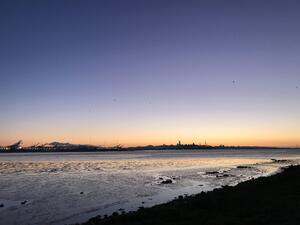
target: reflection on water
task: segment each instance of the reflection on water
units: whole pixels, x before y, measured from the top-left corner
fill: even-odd
[[[283,166],[299,162],[300,150],[272,150],[254,151],[247,150],[215,151],[151,151],[119,153],[57,153],[0,154],[0,203],[5,204],[0,209],[0,221],[5,224],[62,224],[83,221],[97,214],[108,214],[118,209],[131,210],[136,209],[140,206],[150,206],[170,200],[179,195],[190,194],[206,191],[225,185],[234,185],[242,181],[252,178],[273,173]],[[290,159],[286,161],[275,161],[270,158]]]

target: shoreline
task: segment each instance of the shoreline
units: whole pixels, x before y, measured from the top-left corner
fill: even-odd
[[[108,225],[113,224],[131,225],[138,224],[217,224],[273,224],[296,224],[300,219],[298,211],[300,208],[300,165],[296,166],[290,166],[283,168],[281,172],[265,177],[261,177],[240,183],[235,186],[225,186],[211,191],[189,196],[178,196],[178,198],[169,202],[148,208],[141,208],[137,211],[118,214],[116,211],[112,216],[104,217],[96,216],[81,225],[87,225],[104,224]]]
[[[188,150],[201,151],[207,151],[220,150],[224,151],[229,150],[278,150],[282,149],[287,150],[300,150],[300,147],[289,147],[285,146],[281,147],[271,146],[213,146],[205,145],[207,146],[195,145],[179,145],[181,146],[176,145],[148,146],[123,147],[108,147],[86,146],[81,146],[80,145],[73,147],[47,147],[26,147],[18,149],[10,149],[7,147],[0,147],[0,154],[3,153],[50,153],[52,152],[57,153],[61,152],[62,153],[73,153],[96,152],[132,152],[155,151],[184,151]]]
[[[3,155],[10,154],[16,154],[37,153],[117,153],[144,152],[166,152],[164,153],[173,152],[183,152],[183,153],[188,151],[199,152],[212,152],[217,151],[224,152],[241,150],[250,151],[254,151],[252,152],[264,150],[269,151],[276,151],[289,150],[287,151],[294,150],[300,150],[300,148],[284,147],[285,148],[269,147],[252,147],[246,148],[248,147],[233,147],[231,148],[216,148],[204,149],[200,148],[192,149],[142,149],[128,149],[116,150],[112,149],[100,150],[93,150],[89,149],[79,150],[69,150],[71,149],[65,150],[0,150],[0,155],[3,154]]]
[[[225,159],[224,155],[209,159],[204,158],[200,160],[195,157],[196,163],[192,162],[190,156],[182,161],[181,154],[177,154],[178,160],[167,158],[163,155],[157,158],[147,154],[148,160],[144,161],[140,156],[133,155],[138,159],[134,164],[121,160],[115,166],[114,162],[97,162],[95,155],[87,158],[78,157],[74,158],[64,157],[56,158],[65,162],[52,162],[48,159],[55,159],[59,154],[52,158],[44,157],[40,158],[24,157],[20,162],[10,161],[19,158],[15,155],[6,163],[1,163],[3,169],[2,173],[8,175],[1,178],[4,183],[15,180],[15,184],[8,186],[7,193],[1,192],[2,200],[12,194],[21,196],[21,200],[17,198],[16,207],[4,212],[0,216],[6,224],[59,224],[64,225],[68,224],[83,223],[96,216],[110,215],[115,212],[121,213],[136,211],[141,207],[151,207],[172,201],[179,196],[195,195],[203,191],[207,192],[227,185],[234,186],[241,182],[260,176],[269,176],[280,171],[282,167],[299,164],[299,159],[291,155],[295,160],[289,159],[281,153],[280,158],[263,154],[259,158],[251,159],[242,157]],[[38,192],[34,187],[35,183],[44,183],[43,188]],[[14,191],[15,186],[19,187],[23,192]],[[9,205],[5,203],[1,211],[6,210]],[[28,201],[23,206],[21,201]],[[56,206],[60,206],[60,210],[56,210]],[[29,178],[22,179],[24,175]],[[110,170],[112,165],[115,170]],[[53,192],[51,196],[46,195]],[[33,160],[28,163],[28,159]],[[60,194],[55,194],[56,190]],[[109,178],[110,182],[105,181]],[[53,188],[54,181],[56,186]],[[41,161],[46,159],[47,162]]]

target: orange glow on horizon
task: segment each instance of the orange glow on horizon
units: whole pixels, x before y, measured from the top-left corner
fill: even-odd
[[[152,137],[152,139],[148,138],[134,137],[128,137],[124,136],[117,138],[110,138],[104,139],[95,137],[85,138],[72,138],[62,137],[39,139],[40,140],[27,138],[22,139],[23,141],[23,146],[29,146],[37,143],[42,144],[51,142],[56,141],[65,143],[66,142],[74,144],[83,144],[98,145],[106,147],[110,147],[118,145],[125,147],[141,146],[154,145],[162,145],[164,144],[169,145],[173,144],[174,145],[181,141],[182,144],[206,144],[214,146],[222,145],[229,146],[259,146],[282,147],[299,147],[299,139],[291,137],[291,138],[272,139],[264,137],[254,139],[248,138],[229,137],[217,138],[209,137],[205,138],[185,137],[180,138],[179,136],[173,137]],[[5,140],[1,140],[0,145],[3,146],[9,145],[19,140],[17,139],[7,139]]]
[[[179,140],[184,144],[202,144],[206,143],[215,146],[219,145],[234,146],[263,146],[286,147],[293,147],[300,146],[300,131],[298,128],[298,121],[278,121],[275,124],[270,121],[254,121],[241,120],[233,124],[220,119],[198,121],[185,116],[186,120],[180,120],[164,118],[160,120],[161,122],[148,120],[146,121],[132,121],[116,126],[102,126],[101,130],[95,122],[88,124],[83,125],[74,123],[62,124],[52,124],[47,127],[41,127],[27,126],[26,129],[18,129],[13,133],[0,133],[0,145],[4,146],[12,144],[19,140],[23,140],[24,146],[28,146],[39,143],[47,143],[55,141],[72,143],[77,144],[86,144],[107,146],[108,147],[117,145],[121,145],[125,147],[132,146],[158,145],[167,144],[176,144]],[[55,127],[62,127],[59,130]]]

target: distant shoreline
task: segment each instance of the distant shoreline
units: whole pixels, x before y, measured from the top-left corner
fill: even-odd
[[[215,147],[209,146],[211,147],[203,148],[192,148],[184,147],[180,148],[160,147],[137,147],[115,148],[74,148],[40,149],[31,149],[9,150],[0,150],[0,154],[3,153],[49,153],[53,152],[58,153],[60,152],[65,153],[72,152],[76,153],[81,152],[121,152],[142,151],[150,151],[148,150],[157,151],[169,151],[173,150],[178,151],[184,151],[188,150],[201,151],[222,150],[226,151],[227,150],[282,150],[286,149],[287,150],[300,149],[300,148],[292,147],[265,147],[251,146],[229,147]]]
[[[188,144],[182,144],[180,140],[177,144],[148,145],[140,146],[135,146],[123,147],[122,145],[118,145],[109,147],[85,144],[77,144],[58,142],[56,141],[48,143],[42,144],[38,144],[30,146],[22,147],[22,140],[20,140],[12,145],[6,146],[0,146],[0,152],[46,152],[85,152],[121,151],[132,151],[155,150],[209,150],[216,149],[220,150],[233,149],[279,149],[298,149],[298,146],[292,147],[285,147],[263,146],[248,146],[232,145],[228,146],[222,145],[214,145],[216,146],[208,145],[205,141],[205,144],[194,144],[196,143]]]
[[[204,225],[215,224],[239,224],[250,225],[257,224],[272,225],[295,224],[299,222],[300,187],[300,166],[289,166],[280,173],[267,177],[261,177],[256,179],[243,182],[234,187],[226,186],[220,189],[216,189],[210,192],[205,193],[203,192],[194,196],[179,196],[176,200],[149,208],[141,208],[137,211],[123,214],[119,214],[115,212],[112,216],[106,217],[97,216],[82,224],[83,225],[136,225],[140,224],[149,225],[155,224],[166,225],[177,225],[182,224],[189,225],[200,224]]]

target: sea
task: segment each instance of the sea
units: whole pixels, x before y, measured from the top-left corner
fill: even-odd
[[[193,195],[198,193],[205,192],[228,185],[233,186],[241,182],[263,176],[268,176],[280,172],[283,167],[300,164],[300,149],[227,149],[223,150],[157,150],[118,152],[40,153],[0,153],[0,225],[54,225],[73,224],[83,222],[97,215],[109,215],[115,212],[122,213],[171,201],[179,196]]]

